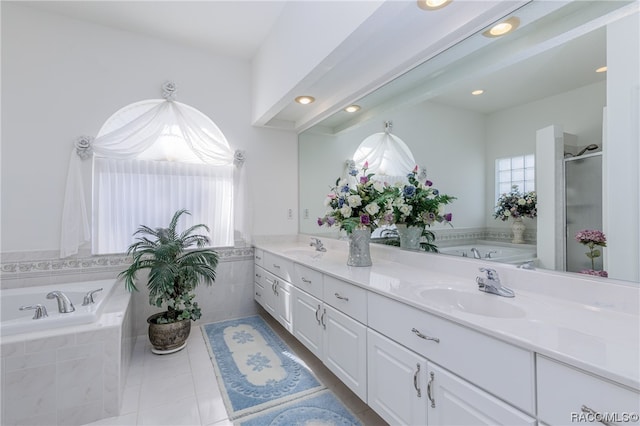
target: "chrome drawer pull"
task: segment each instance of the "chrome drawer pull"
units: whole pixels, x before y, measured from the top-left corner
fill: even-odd
[[[258,292],[255,293],[257,297],[261,297],[261,294]]]
[[[419,337],[426,340],[434,341],[437,343],[439,343],[439,338],[434,337],[430,337],[423,334],[418,330],[416,328],[412,328],[412,330],[411,331]]]
[[[255,274],[258,279],[262,278],[261,277],[261,275],[257,273]]]
[[[278,288],[278,284],[280,283],[276,280],[275,282],[274,280],[274,293],[277,295],[279,295]]]
[[[324,318],[325,320],[326,312],[326,308],[325,310],[324,308],[323,313],[321,317],[321,323],[323,327],[323,329],[326,329],[326,324]]]
[[[311,284],[312,281],[307,279],[304,277],[302,277],[301,280],[306,283],[309,284]]]
[[[279,269],[280,269],[280,265],[274,264],[273,263],[273,267]]]
[[[600,423],[606,426],[613,426],[613,424],[602,419],[602,416],[597,412],[589,407],[585,406],[587,405],[582,405],[581,407],[581,411],[586,414],[587,414],[592,417],[589,421],[595,421]]]
[[[349,301],[348,297],[344,297],[340,295],[340,294],[336,292],[334,295],[335,295],[335,297],[341,300]]]
[[[432,395],[432,387],[434,379],[434,373],[430,371],[430,379],[428,383],[427,390],[427,394],[428,398],[431,402],[431,407],[434,408],[436,407],[434,398]]]
[[[416,389],[417,393],[417,397],[421,397],[421,391],[419,387],[418,386],[418,375],[420,371],[420,365],[418,362],[416,365],[416,370],[413,377],[414,387]]]
[[[257,255],[254,257],[258,260],[262,260],[263,259],[259,256]]]
[[[320,304],[319,304],[317,309],[315,313],[315,316],[319,326],[320,324],[321,326],[321,322],[319,316],[318,316],[320,312],[321,306]]]

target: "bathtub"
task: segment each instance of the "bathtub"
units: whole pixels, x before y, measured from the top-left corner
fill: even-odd
[[[0,293],[0,334],[4,337],[18,334],[70,326],[94,323],[98,320],[115,285],[115,280],[99,280],[46,286],[4,290]],[[54,290],[62,291],[72,301],[76,311],[69,313],[58,313],[57,299],[47,299],[45,295]],[[49,316],[38,319],[34,319],[35,310],[18,310],[22,306],[35,305],[38,304],[44,305]],[[85,295],[90,292],[102,288],[102,290],[93,294],[94,303],[86,306],[82,306]]]
[[[72,424],[84,424],[119,415],[124,393],[127,371],[131,361],[135,340],[133,322],[131,294],[116,279],[109,279],[15,289],[2,290],[0,297],[2,306],[2,337],[0,341],[2,406],[0,424],[23,425],[38,424],[56,426]],[[76,309],[73,313],[59,314],[56,300],[45,299],[48,293],[57,290],[64,292],[71,300]],[[37,304],[45,304],[49,317],[33,320],[34,311],[19,311],[19,306]],[[82,306],[85,293],[99,288],[104,289],[94,295],[95,305]]]
[[[474,258],[474,254],[470,249],[475,248],[479,251],[481,259],[488,261],[492,261],[515,264],[530,261],[535,261],[536,257],[536,247],[533,245],[517,245],[511,244],[507,245],[493,244],[489,242],[479,242],[479,243],[448,247],[439,247],[439,252],[443,254],[464,257]]]

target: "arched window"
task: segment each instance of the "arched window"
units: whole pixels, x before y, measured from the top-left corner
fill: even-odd
[[[212,247],[234,246],[234,212],[237,208],[240,174],[238,170],[244,158],[241,153],[232,151],[223,133],[211,120],[195,108],[168,99],[137,102],[120,109],[107,120],[95,139],[87,138],[76,144],[76,152],[72,153],[64,206],[61,246],[61,258],[76,253],[80,244],[91,239],[93,254],[123,253],[134,240],[133,233],[141,224],[153,228],[166,226],[175,211],[184,208],[192,212],[183,223],[184,228],[201,223],[207,224]],[[92,213],[86,213],[80,159],[92,158]]]

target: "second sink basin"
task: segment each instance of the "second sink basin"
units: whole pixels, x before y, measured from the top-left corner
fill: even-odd
[[[322,258],[325,252],[316,251],[316,250],[312,248],[308,249],[298,248],[291,248],[293,249],[288,249],[281,251],[285,254],[292,257],[297,258],[301,260],[316,260]]]
[[[420,295],[425,298],[428,302],[437,306],[448,307],[456,309],[462,312],[478,315],[501,318],[520,318],[525,316],[526,312],[521,308],[506,302],[499,296],[481,292],[476,293],[446,288],[432,288],[421,291]]]

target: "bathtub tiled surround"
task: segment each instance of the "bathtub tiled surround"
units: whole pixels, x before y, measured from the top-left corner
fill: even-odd
[[[90,324],[4,337],[0,346],[2,369],[2,425],[40,424],[45,425],[78,425],[119,414],[127,372],[130,362],[134,343],[131,295],[118,285],[112,294],[98,322]]]
[[[138,293],[129,294],[117,283],[114,293],[117,297],[116,307],[104,312],[99,323],[93,326],[71,327],[63,331],[51,331],[44,334],[32,333],[4,338],[0,347],[2,358],[2,424],[82,424],[119,414],[124,383],[121,375],[126,372],[134,336],[146,341],[147,327],[146,318],[159,310],[149,306],[147,288],[142,284]],[[56,259],[57,252],[36,252],[2,253],[0,289],[10,289],[48,285],[54,290],[57,284],[106,279],[114,279],[128,265],[129,259],[125,255],[105,256],[92,256],[87,253],[68,259]],[[196,291],[198,302],[204,314],[195,325],[254,314],[258,311],[253,299],[253,247],[218,248],[219,260],[215,283],[211,287],[199,286]],[[126,310],[116,311],[121,304],[126,304]],[[121,318],[116,312],[127,312]]]

